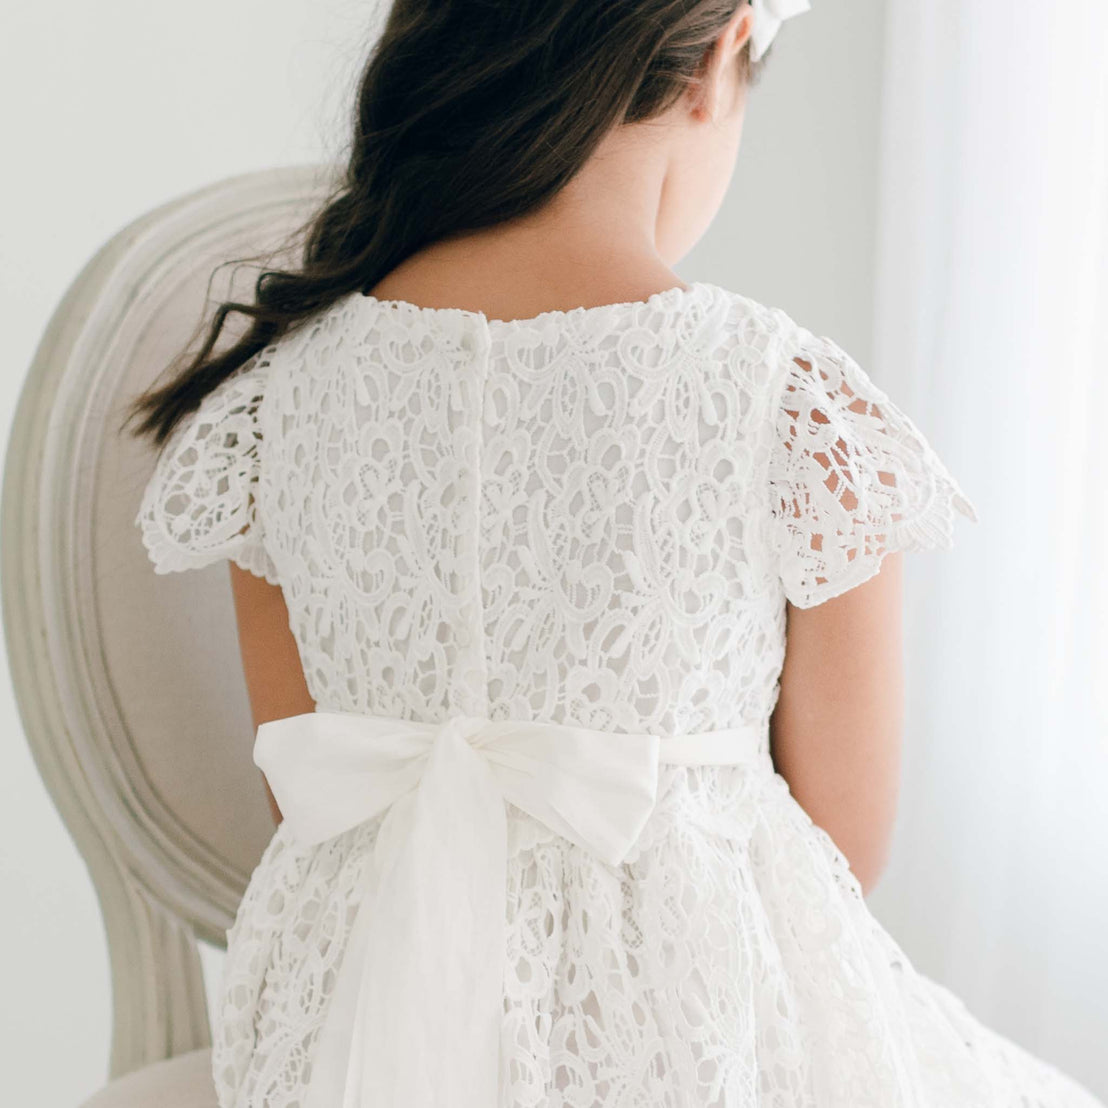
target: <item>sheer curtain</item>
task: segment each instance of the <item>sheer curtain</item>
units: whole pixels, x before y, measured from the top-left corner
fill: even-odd
[[[955,551],[916,557],[907,570],[908,718],[900,813],[890,865],[870,904],[919,969],[954,989],[983,1021],[1071,1073],[1100,1095],[1108,1094],[1108,464],[1108,7],[1103,0],[931,0],[889,0],[874,364],[891,394],[904,400],[978,508],[979,523],[957,522]]]

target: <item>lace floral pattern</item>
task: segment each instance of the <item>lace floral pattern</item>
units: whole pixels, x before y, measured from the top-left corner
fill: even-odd
[[[209,396],[161,456],[136,521],[158,570],[192,568],[228,557],[281,584],[308,686],[319,708],[439,721],[455,711],[666,735],[765,721],[774,708],[785,647],[786,599],[807,607],[873,576],[887,551],[947,544],[954,514],[973,510],[917,429],[838,347],[801,329],[783,312],[699,282],[635,302],[499,322],[477,313],[351,295],[267,350]],[[869,913],[844,857],[793,799],[782,777],[737,766],[660,766],[658,802],[631,856],[620,866],[605,865],[510,804],[502,1108],[923,1108],[1098,1108],[1078,1086],[977,1023],[953,996],[917,972]],[[255,871],[230,931],[212,1061],[220,1108],[297,1108],[371,857],[380,816],[313,848],[298,848],[279,826]]]
[[[269,555],[257,509],[256,487],[259,479],[261,430],[258,411],[269,377],[268,351],[262,351],[205,397],[198,408],[179,422],[160,452],[154,472],[146,486],[136,521],[156,573],[199,568],[225,558],[274,584],[279,583],[276,569]]]
[[[608,866],[510,806],[505,991],[501,1046],[501,1104],[506,1108],[757,1108],[770,1104],[799,1108],[1104,1108],[1079,1085],[980,1024],[948,990],[915,971],[906,956],[870,914],[844,856],[793,800],[782,777],[738,767],[662,767],[657,805],[633,854],[619,867]],[[326,1008],[328,991],[353,921],[352,906],[369,870],[379,818],[310,850],[296,848],[278,826],[230,930],[213,1064],[221,1108],[295,1106]]]
[[[886,552],[953,547],[953,508],[975,521],[976,511],[915,425],[839,346],[798,327],[775,408],[776,426],[768,479],[775,496],[777,565],[788,601],[799,607],[809,607],[841,594],[875,575]]]

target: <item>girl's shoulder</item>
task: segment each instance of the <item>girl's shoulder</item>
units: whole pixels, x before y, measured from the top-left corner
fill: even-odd
[[[955,514],[977,521],[976,509],[922,430],[904,408],[835,339],[815,333],[781,309],[731,291],[726,325],[737,363],[756,373],[763,387],[762,425],[765,431],[765,467],[771,507],[770,542],[788,601],[807,608],[836,596],[877,574],[884,556],[895,551],[952,547]]]
[[[266,437],[266,409],[273,394],[272,385],[278,347],[273,345],[257,353],[203,396],[196,408],[181,417],[160,449],[146,483],[134,521],[156,573],[199,569],[225,558],[272,583],[278,583],[277,571],[265,544],[263,520],[257,506],[262,447]]]
[[[716,315],[720,340],[740,353],[748,367],[760,366],[762,385],[775,394],[784,389],[798,362],[830,370],[839,366],[839,373],[848,372],[859,378],[866,377],[868,391],[875,393],[882,391],[865,373],[843,347],[830,337],[813,332],[782,307],[759,300],[749,295],[714,284],[697,283],[707,290],[718,310]]]

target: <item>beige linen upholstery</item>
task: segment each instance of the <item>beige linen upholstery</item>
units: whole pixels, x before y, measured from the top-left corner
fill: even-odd
[[[217,1104],[210,1072],[211,1048],[201,1048],[145,1066],[109,1083],[83,1104],[80,1108],[216,1108]]]

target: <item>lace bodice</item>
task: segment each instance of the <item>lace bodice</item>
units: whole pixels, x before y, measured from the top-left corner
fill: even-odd
[[[636,302],[545,313],[526,320],[490,320],[481,313],[350,295],[252,358],[177,426],[161,452],[136,519],[157,572],[196,568],[226,558],[282,587],[310,692],[319,707],[437,721],[453,711],[668,735],[764,720],[774,709],[785,646],[785,601],[808,608],[873,577],[887,551],[951,545],[954,511],[976,519],[973,507],[916,426],[840,347],[804,329],[783,312],[714,285],[697,283]]]
[[[315,708],[436,723],[460,714],[682,737],[749,724],[760,740],[779,693],[788,603],[807,608],[872,578],[889,551],[951,546],[955,513],[976,519],[973,507],[915,425],[842,349],[774,308],[700,282],[633,302],[507,320],[351,294],[257,354],[177,425],[158,457],[135,520],[158,573],[230,561],[280,586]],[[741,1108],[772,1101],[811,1108],[902,1108],[914,1104],[1105,1108],[1073,1083],[980,1024],[955,996],[921,974],[870,914],[846,858],[768,764],[679,764],[659,763],[651,810],[627,857],[614,865],[504,798],[505,897],[499,1101],[514,1108],[675,1108],[692,1103]],[[253,873],[231,927],[213,1035],[212,1074],[220,1108],[298,1108],[313,1073],[342,1074],[332,1051],[352,1013],[339,989],[358,922],[380,918],[371,895],[390,842],[444,843],[455,825],[464,840],[476,825],[448,787],[428,792],[425,766],[418,793],[446,823],[425,839],[387,830],[382,811],[322,841],[301,842],[282,818]],[[362,768],[376,766],[383,750],[349,750]],[[343,794],[371,800],[370,774]],[[445,867],[471,890],[472,871],[448,860]],[[418,947],[437,965],[433,938]],[[322,1034],[336,1012],[338,1039]],[[405,929],[422,912],[397,915]]]

